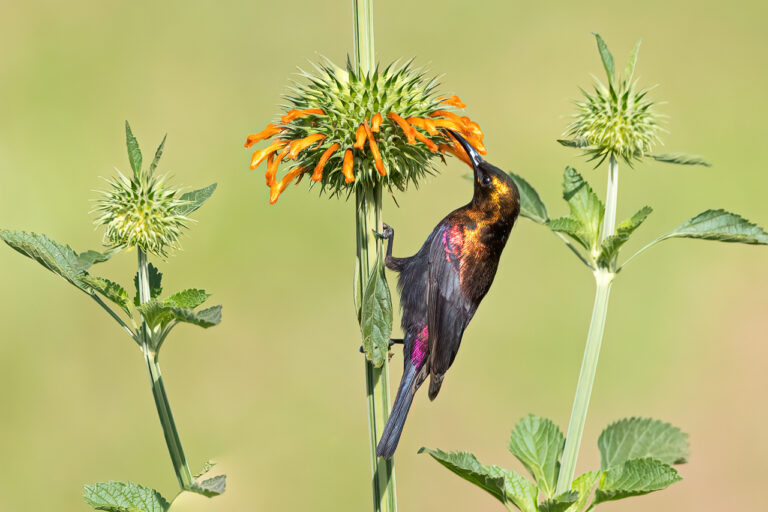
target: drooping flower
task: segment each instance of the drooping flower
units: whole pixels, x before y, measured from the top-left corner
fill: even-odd
[[[391,191],[404,189],[431,171],[434,158],[444,159],[444,154],[452,154],[468,162],[464,149],[444,130],[449,129],[462,134],[478,151],[484,154],[483,134],[478,124],[455,111],[466,107],[457,96],[441,97],[436,94],[437,79],[427,80],[423,72],[412,69],[409,62],[401,66],[392,64],[381,72],[377,69],[369,75],[358,75],[348,62],[346,71],[328,62],[317,66],[317,76],[301,71],[307,83],[297,83],[291,87],[285,114],[260,132],[248,136],[244,147],[249,148],[258,142],[270,140],[267,146],[253,153],[250,169],[255,169],[266,160],[266,183],[270,190],[270,203],[274,204],[291,181],[309,172],[311,182],[317,183],[332,195],[381,182]],[[281,179],[277,179],[278,167],[285,163],[288,170]]]

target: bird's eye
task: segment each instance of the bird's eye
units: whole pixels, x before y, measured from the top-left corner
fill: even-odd
[[[487,186],[491,185],[492,181],[492,179],[490,176],[486,175],[484,176],[483,176],[481,181],[482,185],[487,187]]]

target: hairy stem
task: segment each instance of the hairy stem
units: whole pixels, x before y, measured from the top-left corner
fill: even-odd
[[[556,490],[558,495],[569,490],[575,475],[577,461],[596,373],[606,321],[611,285],[615,275],[607,270],[599,268],[594,273],[596,284],[595,300],[578,382],[567,433]],[[618,190],[618,163],[612,155],[609,161],[608,185],[606,197],[606,209],[600,239],[601,244],[604,239],[613,234],[615,228],[616,210]]]
[[[158,361],[158,354],[153,344],[152,334],[147,323],[142,321],[141,331],[142,347],[150,378],[153,395],[166,442],[178,481],[182,490],[190,489],[192,485],[192,477],[175,423],[168,399]],[[139,299],[142,304],[150,300],[150,291],[147,256],[142,250],[138,248],[138,271]]]
[[[366,389],[369,420],[369,438],[374,512],[397,512],[394,466],[392,459],[379,458],[376,454],[376,447],[387,420],[390,408],[388,361],[386,357],[383,366],[376,369],[370,361],[365,360]],[[382,232],[382,185],[378,183],[373,189],[356,188],[356,225],[357,257],[356,278],[357,288],[355,292],[358,298],[357,305],[361,304],[364,288],[371,274],[377,270],[375,267],[377,259],[383,262],[382,246],[372,232]],[[368,74],[375,65],[375,59],[373,25],[373,0],[353,0],[354,36],[354,51],[355,65],[359,73]]]

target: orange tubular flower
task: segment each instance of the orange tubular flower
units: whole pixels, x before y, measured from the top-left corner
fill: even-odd
[[[386,176],[387,172],[382,161],[378,147],[371,130],[368,125],[367,121],[363,124],[367,136],[369,145],[372,153],[374,157],[375,166],[380,176]]]
[[[278,140],[271,143],[268,147],[258,151],[254,152],[250,166],[250,169],[255,169],[262,162],[273,153],[284,146],[288,144],[288,141]]]
[[[449,153],[455,156],[461,160],[466,164],[471,166],[471,162],[465,151],[460,147],[458,151],[454,146],[446,144],[442,144],[438,146],[439,151]]]
[[[464,123],[467,132],[480,139],[484,139],[484,134],[480,128],[479,124],[471,120],[470,118],[465,116],[461,118]]]
[[[435,126],[441,128],[447,128],[456,131],[460,132],[464,131],[463,129],[463,125],[460,125],[449,119],[440,118],[432,120],[432,121]]]
[[[323,169],[325,165],[328,160],[340,147],[339,143],[335,143],[327,149],[323,154],[320,159],[312,174],[311,179],[316,182],[321,181],[323,173]]]
[[[357,129],[355,134],[356,140],[352,147],[358,149],[363,150],[364,148],[366,137],[366,132],[362,123]]]
[[[403,131],[406,137],[409,144],[415,144],[416,130],[406,121],[400,116],[393,112],[387,114],[388,118],[396,122],[400,127]]]
[[[413,126],[420,128],[428,132],[432,136],[436,135],[439,133],[436,126],[438,126],[430,119],[414,117],[410,117],[405,120]]]
[[[345,182],[348,183],[354,182],[355,179],[353,171],[353,166],[354,162],[353,153],[351,149],[347,149],[344,157],[342,169],[342,173],[345,178]]]
[[[447,98],[442,97],[438,98],[438,101],[459,108],[465,108],[466,106],[459,98],[457,95],[452,95],[451,97]]]
[[[381,113],[377,113],[372,117],[371,122],[371,131],[375,133],[379,133],[380,126],[383,121],[383,117],[382,117]]]
[[[482,141],[476,138],[465,133],[464,135],[466,140],[477,150],[480,154],[485,155],[487,154],[487,150]]]
[[[288,145],[284,148],[283,148],[276,158],[270,160],[267,170],[265,174],[266,182],[269,187],[273,187],[275,183],[275,178],[277,171],[277,169],[281,161],[289,151],[291,149],[291,145]]]
[[[253,144],[262,140],[267,139],[275,135],[284,131],[284,128],[279,127],[271,123],[266,126],[266,128],[258,133],[249,135],[244,145],[246,148],[250,148]]]
[[[438,151],[437,145],[433,143],[430,139],[417,130],[414,130],[414,134],[416,138],[421,142],[425,144],[429,149],[433,153]]]
[[[278,183],[274,184],[270,187],[270,204],[275,204],[278,199],[280,195],[291,181],[296,177],[302,174],[306,170],[302,167],[298,166],[288,172]]]
[[[325,113],[322,109],[316,108],[312,108],[308,109],[301,109],[303,110],[293,109],[286,114],[281,117],[281,122],[285,124],[289,123],[295,119],[308,115],[312,114],[319,115],[325,115]]]
[[[462,117],[452,112],[444,110],[438,110],[431,113],[430,116],[433,117],[440,116],[448,118],[452,120],[464,128],[462,131],[467,130],[465,123]]]
[[[291,149],[288,155],[288,159],[295,159],[299,153],[308,147],[315,143],[323,140],[326,136],[322,134],[316,134],[312,134],[302,139],[296,140],[291,143]]]

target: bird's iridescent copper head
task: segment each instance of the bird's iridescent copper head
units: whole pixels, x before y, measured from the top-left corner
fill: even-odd
[[[308,173],[312,183],[318,183],[332,195],[381,182],[391,191],[404,189],[431,171],[433,158],[444,160],[444,154],[455,155],[471,166],[469,158],[458,142],[446,134],[446,129],[460,133],[476,151],[485,154],[482,131],[477,123],[457,112],[466,106],[457,96],[438,96],[436,79],[427,80],[423,72],[410,68],[410,62],[402,66],[390,65],[381,72],[377,69],[369,75],[358,75],[348,63],[346,71],[327,62],[317,66],[317,76],[301,71],[307,82],[291,86],[285,114],[258,133],[249,135],[245,143],[247,149],[261,141],[268,141],[267,145],[253,153],[250,168],[254,169],[266,161],[266,184],[270,189],[270,203],[275,203],[290,182]],[[281,163],[288,170],[279,181],[277,174]]]

